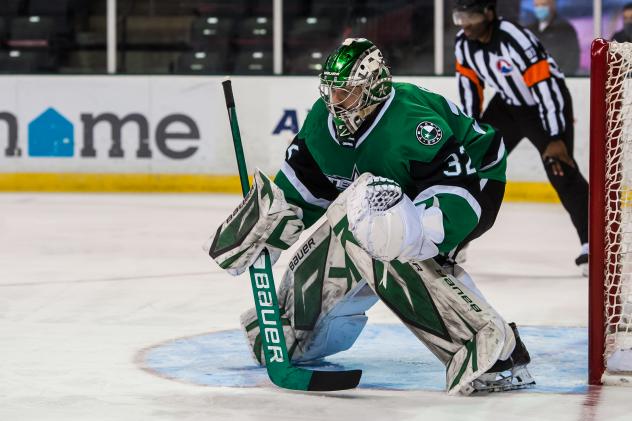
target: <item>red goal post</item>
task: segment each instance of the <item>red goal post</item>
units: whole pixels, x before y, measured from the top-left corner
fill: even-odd
[[[590,154],[589,263],[589,384],[632,384],[632,43],[619,44],[596,38],[591,48]]]

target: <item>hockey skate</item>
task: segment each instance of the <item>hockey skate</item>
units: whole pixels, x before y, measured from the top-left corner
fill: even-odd
[[[527,366],[531,360],[528,352],[518,333],[515,323],[509,323],[515,336],[516,342],[514,350],[509,358],[505,360],[499,360],[485,373],[471,383],[467,389],[462,392],[468,395],[475,393],[487,392],[488,393],[522,389],[535,386],[535,380],[528,371]]]
[[[588,275],[588,243],[582,245],[582,248],[581,253],[575,260],[575,264],[580,268],[582,272],[582,276],[587,277]]]

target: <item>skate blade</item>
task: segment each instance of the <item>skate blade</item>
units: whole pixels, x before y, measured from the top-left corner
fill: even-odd
[[[502,373],[486,373],[475,380],[463,390],[463,394],[469,395],[476,394],[493,393],[532,388],[536,383],[535,381],[525,366],[520,366]]]

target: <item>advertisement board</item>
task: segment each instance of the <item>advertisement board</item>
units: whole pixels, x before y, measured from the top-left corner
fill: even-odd
[[[236,168],[220,77],[148,76],[5,76],[0,78],[0,181],[0,190],[115,191],[121,190],[160,191],[237,191]],[[233,85],[247,163],[251,173],[256,166],[273,176],[284,158],[284,150],[298,130],[318,94],[318,77],[233,77]],[[588,79],[572,79],[567,82],[575,100],[575,154],[583,173],[587,174],[588,152]],[[532,187],[547,184],[539,156],[529,142],[523,141],[509,158],[508,180]],[[458,104],[455,80],[449,77],[407,77],[394,80],[414,83],[440,93]]]

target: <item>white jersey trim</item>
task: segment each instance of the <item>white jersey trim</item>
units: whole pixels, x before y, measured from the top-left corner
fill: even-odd
[[[300,194],[304,201],[311,204],[325,209],[328,208],[332,201],[320,198],[316,198],[309,190],[297,177],[292,167],[285,161],[280,168],[281,171],[292,185],[298,192]]]
[[[476,215],[478,221],[480,220],[481,212],[481,207],[477,200],[465,189],[461,187],[445,185],[435,185],[419,193],[414,200],[415,205],[439,194],[449,194],[458,196],[466,200]]]
[[[339,143],[336,136],[333,121],[333,117],[331,113],[329,111],[328,113],[327,126],[331,137],[334,141],[335,143],[339,144]]]
[[[392,88],[389,97],[384,105],[369,128],[365,132],[358,140],[355,145],[356,150],[361,144],[368,136],[374,128],[378,123],[394,99],[395,93],[395,88]],[[331,113],[328,113],[327,125],[330,135],[335,142],[339,144],[339,143],[336,137],[335,132],[333,121],[333,117]]]
[[[484,171],[491,168],[497,164],[503,159],[505,152],[505,148],[504,141],[501,139],[497,157],[494,161],[489,164],[485,166],[480,168],[479,171]]]
[[[369,128],[365,132],[358,140],[355,147],[357,149],[368,136],[381,119],[384,114],[389,107],[393,100],[395,96],[395,88],[392,88],[391,92],[388,99]]]

